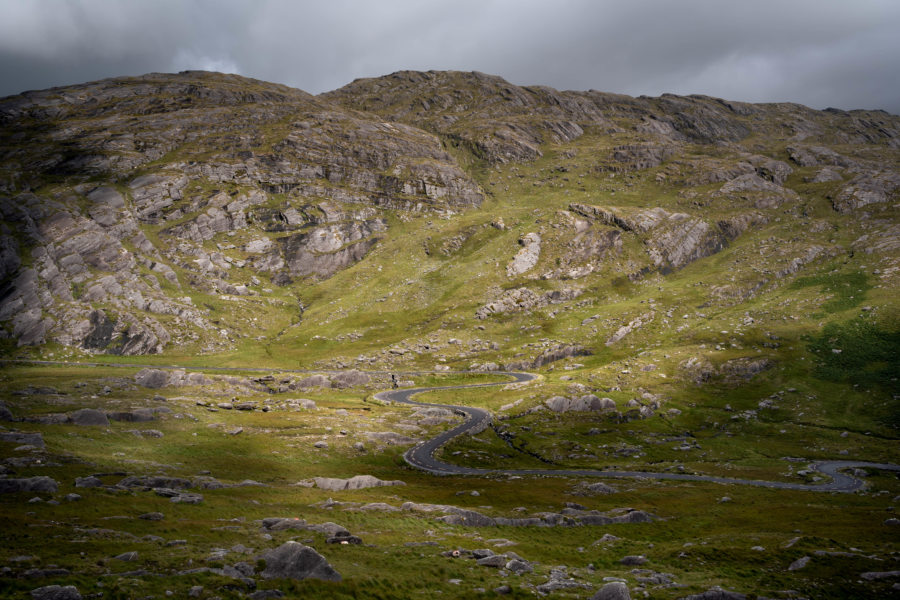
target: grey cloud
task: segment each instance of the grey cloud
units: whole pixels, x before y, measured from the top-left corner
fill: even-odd
[[[497,74],[519,84],[542,84],[564,89],[592,89],[631,94],[700,93],[747,101],[794,101],[817,107],[881,108],[900,113],[900,35],[900,4],[891,0],[857,0],[852,3],[815,0],[732,2],[717,0],[606,0],[527,1],[523,0],[390,1],[378,2],[343,0],[319,2],[217,0],[129,2],[107,0],[33,1],[0,0],[0,95],[106,77],[193,68],[229,71],[318,93],[344,85],[355,78],[376,76],[403,69],[446,69],[477,70]]]

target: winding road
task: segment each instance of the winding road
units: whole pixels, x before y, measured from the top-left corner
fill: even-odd
[[[900,471],[900,465],[846,460],[819,461],[810,464],[809,469],[832,478],[828,482],[820,484],[808,484],[673,473],[610,470],[546,469],[490,469],[459,466],[439,460],[434,455],[439,448],[454,438],[471,431],[481,431],[491,423],[490,411],[474,407],[418,402],[411,399],[414,395],[432,391],[495,386],[530,381],[536,378],[534,374],[511,372],[498,373],[512,377],[514,381],[481,384],[401,389],[382,392],[375,395],[376,399],[402,403],[415,406],[445,408],[467,417],[465,422],[413,447],[403,455],[406,462],[416,468],[438,475],[515,475],[661,479],[688,481],[705,481],[726,484],[746,485],[778,489],[836,492],[854,492],[866,486],[865,481],[845,473],[843,469],[868,467],[884,470]]]
[[[375,395],[376,399],[402,403],[415,406],[445,408],[467,417],[465,422],[413,447],[403,455],[406,462],[416,468],[438,475],[509,475],[660,479],[688,481],[704,481],[727,484],[746,485],[778,489],[836,492],[852,492],[865,488],[865,481],[841,471],[851,468],[873,468],[881,470],[900,471],[900,465],[847,460],[829,460],[810,463],[809,469],[832,478],[828,482],[820,484],[808,484],[673,473],[634,471],[575,469],[488,469],[459,466],[436,459],[434,455],[439,448],[454,438],[470,431],[481,431],[491,423],[490,411],[475,407],[416,402],[411,399],[413,395],[439,390],[489,387],[532,381],[537,375],[517,372],[493,372],[489,374],[510,376],[512,381],[478,384],[400,389],[381,392]],[[114,363],[96,363],[22,359],[0,359],[0,364],[29,364],[132,368],[181,369],[234,372],[323,373],[340,373],[336,370],[278,369],[253,367],[215,367]],[[408,375],[427,375],[433,372],[411,371],[393,373]],[[365,371],[371,374],[389,374],[385,371]],[[453,375],[452,371],[440,374]]]

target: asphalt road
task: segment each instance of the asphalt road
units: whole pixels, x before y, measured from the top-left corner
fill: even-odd
[[[474,407],[418,402],[411,399],[414,395],[430,391],[492,386],[529,381],[537,377],[533,374],[508,372],[499,374],[510,376],[514,381],[472,385],[401,389],[377,393],[375,398],[417,406],[446,408],[467,417],[465,422],[413,447],[404,454],[404,459],[413,467],[438,475],[508,475],[662,479],[688,481],[705,481],[726,484],[747,485],[777,489],[836,492],[854,492],[866,486],[864,480],[843,472],[844,469],[869,467],[884,470],[900,471],[900,465],[847,460],[818,461],[810,464],[809,469],[832,478],[827,483],[815,484],[743,479],[713,476],[672,473],[635,471],[576,469],[490,469],[459,466],[439,460],[434,455],[439,448],[454,438],[470,431],[481,431],[490,424],[491,418],[489,411]]]
[[[821,461],[810,463],[809,469],[832,478],[828,482],[820,484],[807,484],[672,473],[610,470],[542,469],[486,469],[459,466],[436,459],[434,455],[436,450],[454,438],[470,431],[481,431],[491,423],[491,416],[488,410],[474,407],[415,402],[411,399],[412,395],[439,390],[497,386],[530,381],[538,376],[529,373],[502,372],[493,374],[509,376],[511,381],[481,384],[401,389],[377,393],[376,398],[417,406],[447,408],[467,417],[466,422],[413,447],[404,454],[404,459],[413,467],[438,475],[514,475],[660,479],[690,481],[706,481],[727,484],[747,485],[777,489],[838,492],[853,492],[865,488],[865,481],[841,471],[845,469],[868,467],[883,470],[900,471],[900,465],[846,460]],[[58,361],[0,359],[0,364],[30,363],[34,364],[136,368],[179,369],[199,371],[289,372],[296,373],[337,373],[342,371],[240,367],[215,367],[112,363],[89,363]],[[424,375],[432,372],[409,371],[405,372],[363,371],[369,373],[415,375]]]

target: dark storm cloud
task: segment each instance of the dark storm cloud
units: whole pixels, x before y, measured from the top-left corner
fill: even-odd
[[[700,93],[747,101],[795,101],[815,107],[883,108],[900,114],[900,2],[889,0],[816,0],[731,2],[723,0],[560,0],[552,1],[498,0],[269,1],[81,0],[0,0],[0,95],[121,75],[190,69],[220,70],[287,84],[316,93],[339,87],[358,77],[376,76],[403,69],[444,69],[477,70],[497,74],[519,84],[542,84],[564,89],[592,89],[631,94]]]

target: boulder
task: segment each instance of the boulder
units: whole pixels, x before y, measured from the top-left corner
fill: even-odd
[[[606,584],[591,597],[591,600],[630,600],[630,595],[628,587],[624,582],[613,581]]]
[[[314,480],[316,487],[330,491],[338,491],[362,489],[376,487],[406,485],[405,482],[398,480],[382,480],[370,475],[358,475],[347,479],[316,477]]]
[[[276,548],[268,551],[262,557],[266,565],[262,573],[264,579],[293,579],[300,580],[311,578],[329,581],[342,581],[341,577],[324,557],[308,546],[293,541],[289,541]]]
[[[368,374],[355,370],[348,371],[339,373],[331,377],[332,387],[340,389],[363,386],[370,382],[370,377]]]
[[[39,492],[54,493],[58,491],[58,483],[52,478],[45,476],[35,476],[37,477],[25,478],[0,479],[0,493],[31,492]]]
[[[135,380],[137,384],[150,389],[158,389],[164,387],[168,384],[169,378],[168,373],[162,370],[149,368],[144,368],[135,375]]]
[[[33,600],[81,600],[82,596],[75,586],[67,586],[51,585],[31,590],[30,594]]]
[[[15,418],[12,413],[3,401],[0,401],[0,421],[11,421]]]
[[[106,414],[102,411],[96,409],[84,408],[73,412],[68,416],[73,424],[81,426],[107,426],[110,424]]]
[[[477,560],[476,564],[480,566],[486,566],[496,568],[502,568],[506,566],[507,562],[510,562],[506,556],[502,555],[492,555]]]

